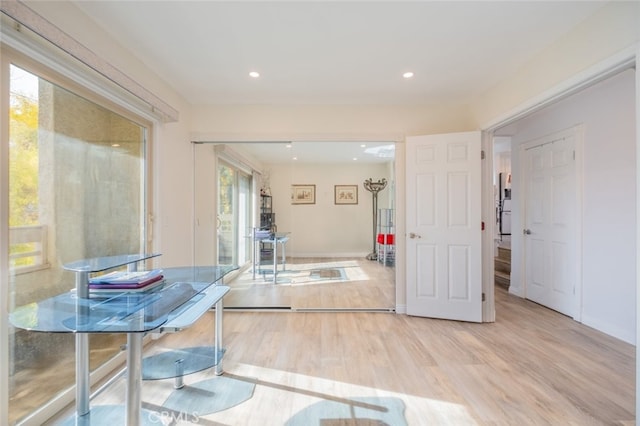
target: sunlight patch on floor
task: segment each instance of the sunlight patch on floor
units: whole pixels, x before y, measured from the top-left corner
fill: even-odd
[[[209,420],[223,422],[227,419],[246,418],[247,413],[263,412],[269,418],[262,425],[292,425],[350,424],[356,419],[383,422],[366,424],[421,425],[441,424],[472,425],[477,424],[465,406],[445,401],[406,394],[316,377],[244,364],[234,365],[232,372],[225,373],[226,376],[241,380],[246,380],[256,384],[253,397],[242,404],[220,413],[203,417]],[[264,412],[265,406],[272,407],[268,412]],[[242,424],[254,424],[249,421]]]

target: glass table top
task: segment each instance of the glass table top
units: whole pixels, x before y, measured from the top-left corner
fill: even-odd
[[[274,232],[258,236],[256,236],[255,239],[258,242],[270,242],[268,243],[278,242],[283,243],[288,241],[289,239],[290,232]]]
[[[78,298],[75,289],[45,300],[16,308],[10,315],[11,322],[16,327],[33,331],[77,333],[121,333],[144,332],[154,330],[181,315],[187,314],[191,306],[202,308],[203,303],[197,304],[201,300],[206,303],[208,298],[212,300],[225,294],[228,288],[217,284],[225,275],[239,267],[230,265],[222,266],[163,268],[164,283],[146,291],[135,292],[125,290],[106,293],[92,293],[89,298]],[[215,291],[210,291],[213,286]]]
[[[156,257],[162,255],[159,253],[144,253],[140,254],[133,254],[110,256],[100,257],[89,259],[85,259],[65,264],[64,269],[76,272],[100,272],[109,269],[123,266],[140,261]]]

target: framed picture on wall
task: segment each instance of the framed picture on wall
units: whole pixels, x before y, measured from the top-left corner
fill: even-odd
[[[292,184],[291,200],[292,204],[315,204],[315,184]]]
[[[338,205],[343,204],[358,204],[358,185],[335,185],[334,194],[334,203]]]

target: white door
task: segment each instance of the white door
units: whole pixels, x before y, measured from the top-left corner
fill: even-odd
[[[575,270],[576,266],[575,245],[576,192],[575,169],[575,136],[573,130],[549,136],[523,145],[524,193],[524,228],[525,290],[526,298],[570,316],[575,314]]]
[[[406,141],[406,195],[407,313],[411,315],[477,322],[482,322],[481,186],[481,132],[463,133],[409,137]]]

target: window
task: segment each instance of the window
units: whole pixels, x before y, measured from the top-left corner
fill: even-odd
[[[47,246],[47,227],[40,225],[38,209],[39,197],[38,190],[39,186],[38,127],[38,81],[37,77],[15,66],[10,67],[10,98],[9,119],[10,127],[9,132],[11,136],[9,149],[10,157],[10,181],[9,208],[10,232],[9,263],[13,273],[25,273],[48,267]]]
[[[241,265],[250,260],[251,252],[251,245],[247,237],[251,235],[251,176],[228,163],[221,161],[218,170],[218,182],[219,188],[217,236],[218,246],[218,264],[236,264]]]
[[[38,66],[27,69],[19,59],[13,64],[2,63],[3,71],[10,74],[9,99],[1,100],[8,103],[9,121],[8,159],[1,159],[9,168],[9,210],[9,312],[18,306],[35,302],[74,288],[74,274],[63,269],[64,264],[80,259],[145,251],[147,135],[151,125],[109,106],[105,103],[89,99],[92,95],[75,88],[71,90],[63,82],[44,79]],[[40,407],[75,384],[74,334],[36,333],[9,327],[9,422],[13,424],[31,414],[33,407]],[[118,354],[126,337],[121,335],[90,335],[92,372]]]

